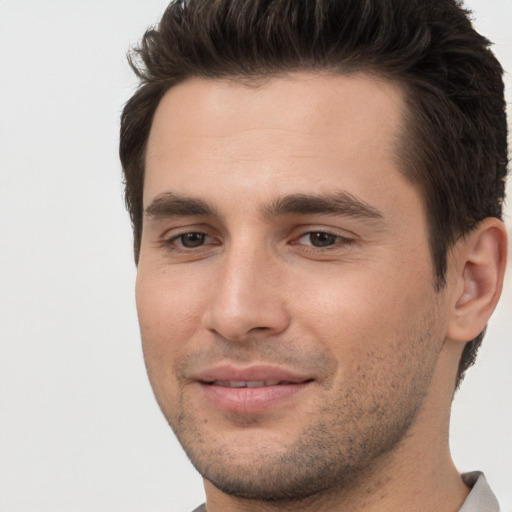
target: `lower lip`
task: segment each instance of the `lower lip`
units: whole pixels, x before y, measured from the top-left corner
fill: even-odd
[[[209,384],[200,383],[201,388],[208,399],[217,407],[227,412],[241,414],[253,414],[263,412],[275,406],[282,405],[286,401],[294,397],[311,385],[312,381],[302,382],[304,383],[292,384],[284,384],[272,386],[232,388]]]

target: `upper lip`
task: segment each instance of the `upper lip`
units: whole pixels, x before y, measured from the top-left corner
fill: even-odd
[[[193,379],[201,382],[210,383],[218,381],[237,381],[241,382],[268,381],[273,381],[293,383],[301,383],[307,381],[312,380],[311,376],[300,373],[277,366],[267,365],[254,365],[242,367],[227,364],[207,368],[196,373],[192,377]]]

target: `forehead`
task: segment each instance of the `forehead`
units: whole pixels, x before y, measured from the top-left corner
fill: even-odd
[[[218,188],[235,183],[265,197],[274,193],[299,193],[309,186],[330,189],[333,179],[338,181],[340,187],[356,194],[362,193],[358,188],[369,182],[389,181],[397,177],[396,147],[401,131],[404,104],[403,93],[399,86],[382,78],[362,74],[338,75],[311,73],[294,73],[288,75],[263,79],[249,83],[231,80],[190,79],[170,89],[160,103],[154,117],[146,155],[145,203],[166,188],[190,195],[208,195]]]

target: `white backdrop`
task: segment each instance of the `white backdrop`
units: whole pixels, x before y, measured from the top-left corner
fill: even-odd
[[[119,112],[136,84],[124,57],[129,45],[135,43],[148,25],[157,22],[166,5],[166,0],[0,0],[0,512],[188,512],[203,500],[202,482],[186,459],[157,408],[145,376],[140,347],[133,292],[135,269],[132,259],[130,225],[122,203],[121,172],[117,157]],[[504,299],[495,315],[477,366],[471,371],[455,402],[452,435],[454,457],[461,470],[483,469],[502,502],[504,512],[512,512],[512,318],[512,279],[509,271]],[[472,0],[467,3],[475,12],[478,28],[496,43],[495,50],[508,70],[512,70],[512,0]]]

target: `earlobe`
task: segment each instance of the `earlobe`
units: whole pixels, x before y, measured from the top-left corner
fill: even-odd
[[[451,263],[455,281],[452,310],[449,321],[447,337],[455,341],[466,342],[472,340],[482,332],[495,308],[501,294],[507,258],[507,236],[505,226],[499,219],[487,218],[478,225],[476,229],[457,242],[452,255],[453,259]]]

